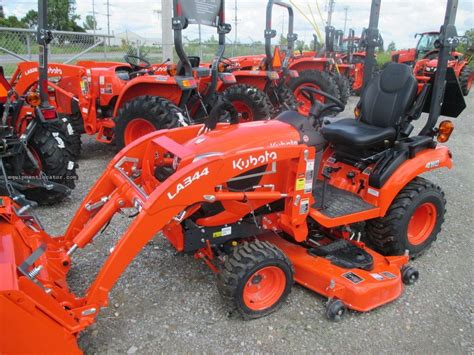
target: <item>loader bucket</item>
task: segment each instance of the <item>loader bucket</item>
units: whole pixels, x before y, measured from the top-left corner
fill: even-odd
[[[1,196],[0,201],[0,340],[0,353],[4,354],[21,353],[49,354],[54,353],[68,353],[72,354],[81,353],[76,343],[76,333],[72,330],[77,324],[71,314],[50,295],[47,287],[36,283],[34,276],[42,278],[48,286],[47,280],[55,274],[66,276],[63,272],[53,269],[59,266],[52,263],[47,264],[40,270],[36,270],[29,264],[34,258],[38,262],[47,255],[53,257],[62,257],[60,248],[54,250],[61,245],[43,233],[37,233],[40,229],[33,217],[29,216],[18,218],[14,210],[20,210],[7,198]],[[39,248],[34,246],[39,243]],[[48,251],[43,251],[46,246]]]

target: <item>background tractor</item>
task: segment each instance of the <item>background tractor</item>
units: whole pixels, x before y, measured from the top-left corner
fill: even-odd
[[[395,51],[391,53],[392,62],[403,63],[414,67],[414,74],[418,77],[420,82],[424,82],[433,76],[436,70],[439,51],[439,40],[440,32],[433,31],[414,35],[420,37],[415,48],[405,50]],[[471,55],[465,55],[454,48],[450,54],[448,66],[452,68],[458,79],[463,95],[467,96],[472,86],[474,76],[471,68],[469,65],[472,59]]]

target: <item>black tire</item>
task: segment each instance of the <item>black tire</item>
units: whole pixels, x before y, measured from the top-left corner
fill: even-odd
[[[352,88],[350,80],[345,76],[341,74],[336,74],[334,75],[334,79],[338,87],[339,93],[340,94],[339,98],[344,105],[346,105],[350,96],[351,96]]]
[[[237,309],[244,319],[256,319],[267,315],[275,311],[281,307],[291,290],[293,282],[293,268],[287,257],[282,251],[272,244],[268,242],[257,240],[249,243],[246,242],[234,248],[232,253],[226,256],[222,269],[218,275],[217,280],[217,284],[218,290],[224,301],[233,309]],[[260,276],[256,273],[266,267],[275,267],[284,273],[285,281],[284,289],[280,297],[269,306],[258,310],[249,308],[244,300],[244,289],[247,283]],[[262,279],[256,280],[258,284]]]
[[[317,86],[323,91],[337,98],[341,97],[336,83],[329,73],[323,71],[311,70],[307,70],[300,72],[298,77],[290,79],[287,85],[294,94],[297,88],[304,84],[312,84]],[[298,96],[296,99],[298,100]]]
[[[54,135],[57,130],[51,126],[44,126],[39,124],[36,128],[34,133],[28,145],[33,154],[39,158],[42,170],[49,180],[66,186],[74,189],[77,176],[75,171],[76,167],[76,163],[70,160],[70,156],[64,147],[60,137]],[[27,199],[35,201],[40,205],[49,205],[62,201],[69,194],[54,191],[50,191],[40,188],[36,188],[23,191]],[[27,175],[31,175],[34,168],[28,158],[26,158],[24,172]]]
[[[402,277],[402,282],[406,285],[413,285],[419,278],[419,273],[414,267],[410,266],[404,266],[401,271]]]
[[[252,86],[244,84],[239,84],[231,86],[222,92],[223,97],[231,102],[238,111],[238,107],[233,104],[236,102],[240,102],[246,105],[250,111],[248,116],[244,116],[248,113],[239,112],[239,115],[242,115],[241,121],[262,120],[271,118],[272,110],[272,105],[267,95],[262,91]]]
[[[65,142],[65,147],[68,152],[73,160],[76,161],[80,158],[82,142],[81,139],[81,134],[76,131],[73,125],[68,117],[64,116],[65,117],[60,117],[59,122],[53,125],[57,128]]]
[[[344,304],[341,300],[335,299],[330,299],[326,305],[326,311],[325,313],[327,318],[332,321],[337,322],[341,321],[343,318],[347,310],[346,306]]]
[[[129,101],[119,110],[117,118],[115,118],[115,124],[114,135],[115,143],[118,149],[122,149],[126,145],[125,134],[128,125],[135,119],[140,118],[149,122],[156,130],[176,128],[183,125],[183,119],[185,124],[189,124],[189,121],[179,108],[170,101],[164,98],[145,95],[137,97]]]
[[[465,66],[464,66],[460,73],[459,81],[463,95],[466,96],[469,94],[470,89],[472,85],[472,72],[471,68],[467,65]]]
[[[192,95],[188,102],[187,107],[188,112],[191,117],[194,124],[199,124],[204,123],[209,118],[211,111],[215,108],[218,103],[222,103],[222,101],[227,99],[223,98],[221,93],[213,93],[208,99],[207,97],[202,101],[205,101],[204,106],[199,95],[196,94]],[[220,117],[219,122],[227,123],[231,122],[232,116],[229,111],[225,111],[223,115]]]
[[[68,116],[69,121],[72,125],[74,129],[74,131],[78,134],[83,134],[85,133],[84,122],[81,113],[76,113]]]
[[[277,86],[271,85],[267,91],[267,94],[273,107],[273,115],[277,115],[285,111],[297,111],[298,105],[294,94],[285,83],[283,83]]]
[[[414,258],[419,256],[429,248],[436,239],[443,223],[446,209],[446,202],[444,194],[440,187],[421,177],[417,177],[405,186],[399,193],[393,201],[385,216],[381,218],[374,219],[367,222],[367,237],[369,241],[377,251],[384,255],[403,255],[407,249],[410,257]],[[408,237],[408,228],[411,218],[422,204],[431,204],[436,212],[435,220],[432,228],[426,229],[427,238],[421,238],[419,243],[414,243],[409,240],[416,240]]]

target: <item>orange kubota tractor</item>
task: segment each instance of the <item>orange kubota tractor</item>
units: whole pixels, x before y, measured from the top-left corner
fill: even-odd
[[[414,73],[420,83],[427,82],[433,76],[436,70],[439,50],[439,40],[440,32],[433,31],[414,35],[416,37],[420,36],[416,48],[405,50],[396,51],[392,52],[392,62],[403,63],[414,67]],[[474,75],[469,65],[473,57],[458,52],[454,46],[449,58],[448,66],[453,68],[455,74],[458,79],[463,95],[467,96],[472,86]]]
[[[402,294],[404,284],[413,284],[419,273],[408,264],[410,257],[418,256],[434,242],[444,221],[446,200],[441,188],[419,175],[444,167],[452,168],[452,154],[444,144],[454,130],[451,121],[437,122],[441,113],[456,116],[466,107],[462,95],[443,98],[448,53],[456,33],[453,12],[458,0],[449,0],[447,13],[440,37],[440,54],[436,79],[417,94],[417,82],[409,66],[393,63],[367,83],[360,101],[360,116],[325,125],[324,114],[331,109],[343,110],[344,106],[337,98],[310,87],[302,90],[313,103],[309,118],[288,110],[275,119],[231,125],[222,123],[206,135],[197,135],[202,127],[198,125],[154,132],[131,143],[114,158],[84,200],[64,235],[56,237],[48,235],[34,216],[21,212],[13,201],[5,197],[0,198],[0,309],[2,314],[0,348],[1,353],[80,353],[75,337],[93,323],[101,308],[108,305],[110,291],[122,273],[149,240],[161,231],[176,250],[202,259],[217,275],[217,286],[222,297],[246,319],[258,318],[277,310],[288,296],[294,281],[328,298],[326,313],[329,319],[340,320],[347,308],[365,312],[394,300]],[[67,286],[67,274],[74,265],[74,254],[91,244],[116,213],[126,213],[134,219],[116,244],[92,283],[82,296],[74,294]],[[413,136],[413,121],[419,118],[429,96],[429,115],[421,132]],[[373,0],[369,34],[375,34],[381,0]],[[324,95],[329,103],[321,104],[314,95]],[[319,151],[323,153],[321,161],[314,160]]]

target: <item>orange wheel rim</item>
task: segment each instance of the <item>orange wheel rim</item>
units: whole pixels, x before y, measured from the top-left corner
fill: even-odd
[[[254,311],[260,311],[271,307],[279,300],[285,290],[286,282],[286,276],[281,268],[274,266],[268,266],[257,271],[252,275],[250,276],[243,289],[243,298],[245,306]]]
[[[252,110],[249,105],[242,101],[239,101],[235,100],[237,101],[232,101],[232,104],[238,113],[240,117],[239,116],[239,121],[240,123],[245,122],[249,122],[254,120],[254,115]]]
[[[437,213],[436,206],[432,203],[428,202],[419,206],[415,211],[411,217],[409,222],[407,231],[408,237],[408,241],[413,245],[417,245],[421,244],[427,240],[433,231],[435,227],[437,219]]]
[[[155,126],[149,121],[142,118],[135,118],[128,123],[125,130],[124,136],[125,146],[137,139],[149,133],[156,131]]]
[[[322,89],[317,85],[309,83],[304,83],[300,85],[294,90],[294,94],[297,101],[299,105],[298,110],[300,114],[304,115],[308,115],[311,108],[311,101],[304,97],[301,90],[303,87],[307,87],[314,88],[318,90]],[[325,98],[323,96],[315,94],[314,96],[316,100],[321,102],[323,103],[325,102]]]
[[[30,151],[33,157],[36,161],[38,165],[38,168],[32,166],[32,170],[27,171],[26,170],[24,175],[37,176],[39,176],[41,172],[43,169],[43,165],[40,157],[38,153],[32,146],[28,146],[28,148]]]

